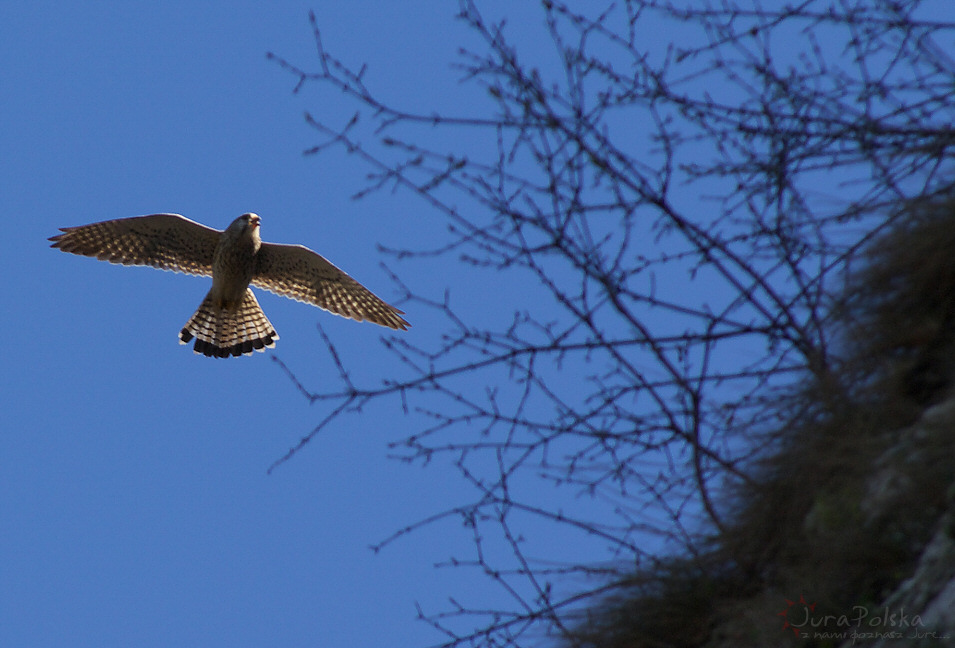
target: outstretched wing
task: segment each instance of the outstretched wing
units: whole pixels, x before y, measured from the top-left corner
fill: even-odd
[[[67,252],[125,265],[144,265],[189,274],[211,276],[213,256],[221,232],[200,224],[176,214],[155,214],[144,216],[106,221],[77,227],[60,228],[64,233],[50,238],[51,246]]]
[[[402,311],[384,302],[344,272],[316,253],[302,246],[263,243],[256,256],[255,270],[251,281],[253,285],[277,294],[314,305],[333,313],[358,321],[369,321],[389,328],[405,330],[411,325],[401,317]]]

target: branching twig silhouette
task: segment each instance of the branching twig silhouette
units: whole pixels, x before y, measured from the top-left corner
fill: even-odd
[[[461,0],[457,17],[479,41],[479,49],[462,50],[457,67],[464,83],[482,88],[487,98],[456,115],[396,105],[372,90],[367,69],[340,62],[326,47],[315,15],[310,16],[318,61],[307,68],[270,54],[295,79],[294,92],[308,85],[329,88],[354,104],[354,115],[341,127],[307,115],[319,139],[309,155],[338,145],[367,165],[370,175],[358,197],[383,189],[411,191],[445,220],[448,232],[414,249],[387,249],[394,257],[430,272],[463,263],[477,280],[538,286],[537,302],[476,324],[449,299],[424,296],[405,275],[403,308],[444,323],[425,343],[389,337],[384,344],[405,369],[379,386],[353,382],[329,338],[322,332],[340,376],[340,389],[313,394],[282,366],[306,397],[329,402],[329,414],[277,464],[290,458],[324,427],[373,401],[393,398],[420,426],[391,449],[404,461],[450,460],[475,490],[476,498],[402,529],[376,547],[442,519],[461,519],[473,533],[475,555],[454,565],[475,567],[500,586],[511,608],[488,609],[455,602],[449,611],[419,614],[447,637],[446,645],[520,645],[544,631],[564,635],[564,615],[606,592],[608,575],[657,558],[662,547],[694,551],[700,531],[721,529],[720,488],[747,477],[747,463],[760,452],[759,432],[781,422],[779,403],[796,380],[812,375],[824,385],[839,356],[827,325],[832,295],[861,248],[891,224],[891,204],[932,193],[952,167],[954,62],[936,42],[955,34],[955,22],[934,19],[915,1],[804,1],[770,9],[748,1],[671,3],[665,0],[624,0],[593,10],[567,2],[541,0],[541,25],[553,47],[550,67],[538,68],[526,61],[518,27],[485,19],[476,0]],[[580,533],[606,549],[615,566],[574,563],[553,570],[522,533],[543,523],[563,532]],[[665,50],[646,42],[648,32],[671,31]],[[573,575],[602,577],[583,593]]]

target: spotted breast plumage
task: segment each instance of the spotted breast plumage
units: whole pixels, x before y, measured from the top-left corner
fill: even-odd
[[[279,337],[255,298],[250,285],[317,306],[335,314],[359,321],[369,321],[388,328],[404,330],[411,326],[401,316],[403,312],[383,301],[323,257],[303,246],[262,243],[260,236],[260,217],[252,213],[242,215],[221,232],[175,214],[160,214],[112,220],[78,227],[61,228],[63,233],[50,238],[53,247],[63,251],[126,265],[145,265],[167,270],[212,277],[212,287],[199,307],[180,332],[180,343],[184,344],[194,339],[194,351],[205,356],[226,357],[245,355],[273,347]]]

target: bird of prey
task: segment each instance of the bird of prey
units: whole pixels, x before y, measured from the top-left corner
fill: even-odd
[[[172,271],[212,277],[212,287],[199,307],[179,333],[181,345],[195,338],[194,353],[221,358],[243,355],[273,347],[279,337],[262,310],[250,288],[250,284],[277,294],[317,306],[330,312],[358,321],[369,321],[388,328],[404,330],[411,326],[401,316],[404,312],[386,303],[320,255],[303,246],[262,243],[260,236],[260,216],[247,212],[235,220],[223,231],[212,229],[177,214],[157,214],[112,220],[76,227],[60,228],[63,233],[50,238],[51,247],[67,252],[125,265],[145,265]]]

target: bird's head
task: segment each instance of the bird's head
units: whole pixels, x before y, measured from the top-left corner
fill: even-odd
[[[255,244],[256,248],[260,245],[261,241],[259,229],[260,227],[260,218],[257,214],[251,213],[246,213],[233,221],[227,229],[231,236],[238,238],[250,238]]]

